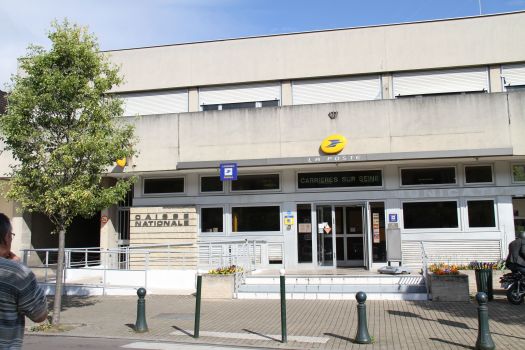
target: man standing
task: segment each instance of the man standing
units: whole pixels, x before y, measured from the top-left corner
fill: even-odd
[[[43,291],[37,284],[35,276],[29,269],[20,263],[20,259],[11,251],[11,245],[14,234],[12,228],[9,218],[4,214],[0,212],[0,349],[4,349],[13,350],[22,348],[25,323],[25,315],[35,322],[44,322],[47,318],[47,302]]]
[[[525,274],[525,232],[520,232],[517,236],[517,238],[509,244],[509,253],[506,262],[506,266],[513,272],[520,272]]]

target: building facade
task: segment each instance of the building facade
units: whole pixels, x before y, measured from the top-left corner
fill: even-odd
[[[124,100],[125,121],[135,125],[139,152],[124,168],[116,166],[108,177],[138,176],[133,193],[125,204],[102,212],[100,247],[199,241],[199,258],[206,259],[205,243],[226,240],[258,240],[254,250],[261,266],[301,269],[354,266],[373,269],[395,260],[407,266],[420,266],[423,254],[444,262],[494,261],[505,256],[508,244],[525,224],[525,96],[525,43],[519,36],[525,29],[525,11],[499,15],[225,40],[112,51],[106,53],[119,66],[126,82],[108,93]],[[237,173],[237,180],[221,180],[221,163],[226,169]],[[35,235],[29,224],[25,232]]]

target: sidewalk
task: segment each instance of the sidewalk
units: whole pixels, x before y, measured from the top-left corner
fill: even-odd
[[[200,339],[193,339],[194,312],[195,298],[191,296],[146,296],[147,323],[150,331],[143,334],[134,333],[131,327],[136,321],[136,297],[66,297],[63,302],[62,323],[76,326],[68,332],[59,333],[63,335],[94,337],[108,337],[163,341],[297,349],[468,349],[475,345],[477,337],[477,306],[475,302],[461,303],[390,301],[368,301],[367,306],[369,331],[375,342],[370,345],[359,345],[352,343],[357,327],[356,300],[341,301],[317,300],[287,300],[288,344],[281,344],[280,311],[279,300],[203,300],[201,307]],[[497,349],[525,349],[525,305],[516,306],[508,304],[503,296],[496,296],[495,300],[489,304],[490,329]],[[27,326],[29,328],[33,325],[29,320]]]

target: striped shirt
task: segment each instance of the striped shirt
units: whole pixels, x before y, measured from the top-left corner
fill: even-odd
[[[42,318],[47,311],[47,303],[44,292],[37,284],[35,276],[31,270],[20,263],[5,259],[0,257],[0,349],[21,349],[23,339],[26,315],[32,320]]]

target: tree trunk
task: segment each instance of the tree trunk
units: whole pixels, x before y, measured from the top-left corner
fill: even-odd
[[[57,263],[56,284],[55,289],[54,304],[52,322],[53,325],[59,325],[60,321],[60,314],[61,308],[62,296],[64,277],[64,268],[65,246],[65,229],[60,227],[59,232],[58,260]]]

